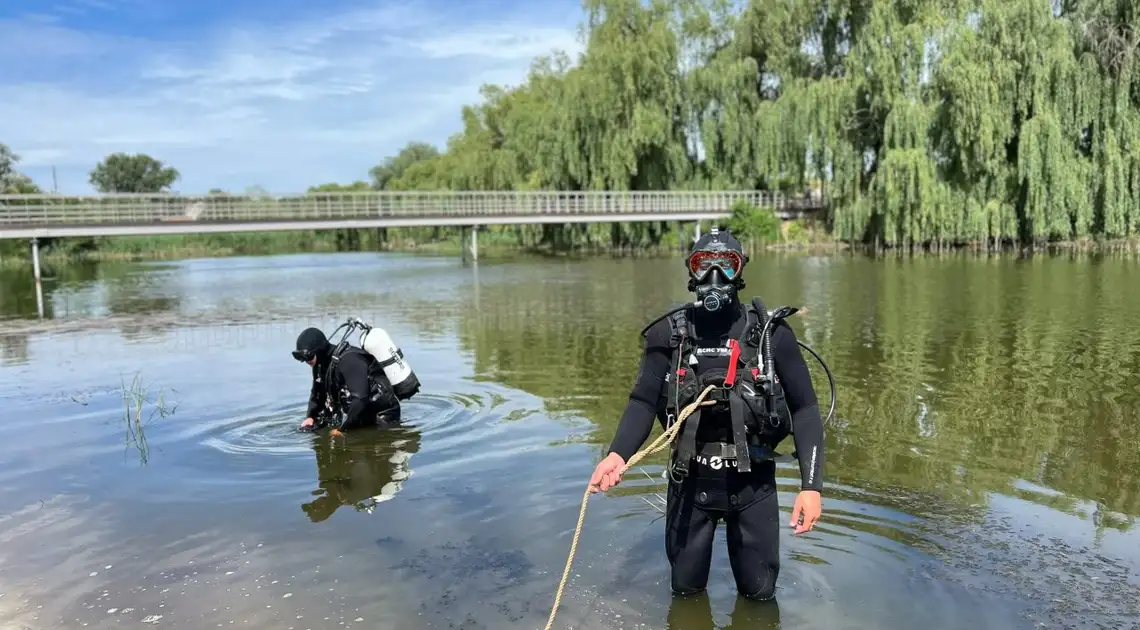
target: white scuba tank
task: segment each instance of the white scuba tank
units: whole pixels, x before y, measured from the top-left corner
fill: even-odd
[[[392,386],[394,393],[398,399],[403,400],[409,398],[419,391],[420,385],[417,377],[400,349],[384,329],[377,327],[372,327],[361,332],[360,339],[361,348],[377,360]]]

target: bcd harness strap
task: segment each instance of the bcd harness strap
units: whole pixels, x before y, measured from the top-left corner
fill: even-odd
[[[399,358],[403,358],[402,350],[397,350],[397,355],[382,362],[378,361],[372,355],[361,349],[353,347],[342,341],[333,351],[325,376],[326,390],[330,406],[342,413],[346,413],[351,396],[335,379],[335,370],[342,357],[348,354],[361,354],[372,359],[371,363],[381,369],[396,362]],[[371,369],[368,374],[369,394],[369,401],[374,402],[380,399],[385,392],[383,386],[376,380]]]
[[[746,473],[752,470],[746,419],[751,411],[739,393],[738,370],[740,366],[752,373],[754,387],[762,387],[762,381],[767,378],[761,362],[757,360],[762,354],[760,347],[763,341],[758,334],[768,314],[760,298],[754,298],[751,305],[745,306],[747,319],[740,339],[729,339],[726,345],[729,350],[729,362],[721,388],[710,393],[706,400],[716,400],[727,404],[731,424],[732,444],[710,443],[698,449],[697,437],[702,411],[700,407],[690,415],[677,440],[670,476],[676,481],[688,475],[690,464],[698,454],[709,457],[718,457],[723,460],[735,460],[737,471]],[[691,341],[696,335],[685,309],[671,315],[672,333],[669,344],[675,349],[676,371],[668,377],[666,408],[667,427],[672,425],[679,409],[688,403],[693,393],[711,383],[700,381],[684,382],[689,369],[684,363],[687,357],[692,355]],[[769,400],[766,406],[770,414],[774,414]]]

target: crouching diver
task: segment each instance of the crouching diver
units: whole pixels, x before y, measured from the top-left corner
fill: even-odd
[[[667,429],[710,383],[719,386],[705,398],[716,405],[700,407],[686,419],[673,445],[666,504],[665,551],[671,566],[671,586],[675,596],[702,593],[708,582],[715,528],[724,519],[730,562],[739,595],[756,600],[772,599],[779,571],[779,515],[773,447],[793,432],[802,483],[791,517],[797,535],[811,530],[821,514],[823,424],[808,370],[791,327],[781,319],[797,310],[784,306],[770,315],[759,298],[744,306],[736,293],[745,286],[740,276],[747,259],[737,239],[714,228],[697,241],[687,259],[690,291],[696,291],[697,301],[670,312],[642,330],[645,341],[640,370],[607,457],[598,464],[589,483],[604,492],[621,481],[621,468],[649,437],[655,415]]]
[[[420,383],[400,350],[383,329],[371,326],[356,318],[349,318],[333,335],[345,327],[345,332],[339,343],[333,344],[318,328],[307,328],[298,336],[293,356],[296,360],[311,365],[313,378],[306,416],[300,427],[302,431],[329,426],[333,435],[361,426],[399,424],[401,414],[400,401],[410,398],[419,391]],[[357,327],[361,328],[360,347],[348,344],[348,338]]]

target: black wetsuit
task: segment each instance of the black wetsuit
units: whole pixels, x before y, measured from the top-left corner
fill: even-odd
[[[315,420],[318,425],[330,425],[342,430],[379,423],[393,423],[399,421],[400,407],[389,381],[372,356],[353,346],[349,346],[341,353],[339,363],[332,371],[332,388],[326,381],[330,359],[324,358],[313,367],[313,381],[308,404],[307,415]],[[330,411],[325,407],[331,391],[333,395],[333,406],[344,410],[339,423],[332,421]],[[347,392],[347,400],[341,401],[340,396]]]
[[[703,591],[708,579],[715,528],[721,518],[725,519],[731,567],[740,594],[753,599],[772,598],[780,567],[779,556],[780,517],[777,500],[774,461],[753,464],[751,473],[741,473],[728,466],[717,470],[695,461],[681,484],[669,482],[666,516],[666,553],[672,567],[672,590],[679,595]],[[783,387],[792,417],[801,475],[801,489],[822,491],[823,427],[817,400],[807,367],[790,326],[780,321],[771,331],[771,345],[775,371]],[[655,416],[664,424],[665,411],[663,393],[673,351],[670,347],[671,323],[666,317],[647,330],[640,370],[610,449],[627,461],[649,437]],[[747,322],[745,307],[737,301],[724,314],[709,314],[698,309],[690,310],[697,337],[693,341],[696,347],[723,346],[729,338],[739,339]],[[697,442],[733,442],[728,413],[703,414],[697,432]],[[728,367],[728,356],[699,356],[698,371]]]

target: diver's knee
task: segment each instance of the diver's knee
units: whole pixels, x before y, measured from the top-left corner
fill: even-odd
[[[773,599],[776,591],[777,571],[764,571],[763,576],[758,576],[758,580],[753,580],[746,584],[738,584],[738,593],[744,598],[755,601],[767,601]]]
[[[677,598],[687,598],[697,596],[702,594],[706,591],[706,587],[702,586],[693,586],[679,585],[675,580],[671,586],[672,595]]]
[[[748,576],[739,576],[744,579],[737,579],[737,591],[744,598],[755,601],[767,601],[774,598],[779,572],[779,567],[769,565]]]
[[[706,591],[708,575],[707,571],[701,571],[699,566],[694,566],[684,563],[675,563],[671,572],[671,590],[674,596],[685,597],[696,595]]]
[[[772,584],[752,593],[744,592],[740,592],[741,596],[749,600],[756,601],[769,601],[774,599],[775,595],[775,585],[773,582]]]

